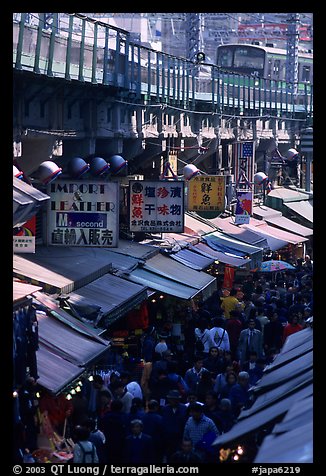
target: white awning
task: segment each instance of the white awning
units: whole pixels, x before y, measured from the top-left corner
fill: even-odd
[[[290,209],[311,223],[313,223],[313,201],[311,200],[303,200],[305,201],[288,202],[284,203],[284,206]]]

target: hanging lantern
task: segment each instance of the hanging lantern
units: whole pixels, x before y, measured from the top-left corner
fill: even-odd
[[[189,164],[185,166],[183,170],[183,174],[186,180],[189,180],[199,174],[200,174],[200,170],[194,165],[193,164]]]
[[[41,163],[37,171],[38,178],[42,181],[42,183],[46,185],[50,183],[58,177],[62,172],[62,168],[58,167],[56,163],[51,161],[46,161],[42,163]]]
[[[113,174],[117,174],[118,173],[127,166],[128,162],[122,157],[119,155],[114,155],[108,159],[110,160],[109,161],[111,169],[110,169]]]
[[[97,176],[101,176],[109,172],[110,165],[102,158],[100,157],[95,157],[90,160],[90,171],[93,175]]]
[[[21,179],[22,179],[23,175],[23,172],[19,170],[16,166],[13,165],[13,174],[16,178]]]
[[[79,178],[83,175],[90,169],[90,165],[89,164],[85,162],[85,160],[79,157],[74,157],[76,158],[71,159],[68,164],[68,171],[69,175],[73,178]]]

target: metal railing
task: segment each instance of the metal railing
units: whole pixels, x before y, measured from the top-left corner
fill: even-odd
[[[202,101],[205,111],[227,114],[242,114],[248,116],[264,116],[268,115],[281,118],[294,117],[311,117],[313,113],[313,86],[309,83],[298,83],[297,94],[293,93],[294,87],[284,81],[279,81],[226,72],[216,66],[204,64],[197,65],[184,58],[180,58],[151,49],[131,41],[129,32],[79,14],[53,13],[50,19],[45,14],[17,13],[13,15],[13,68],[64,79],[112,86],[122,91],[130,92],[135,99],[193,109]]]

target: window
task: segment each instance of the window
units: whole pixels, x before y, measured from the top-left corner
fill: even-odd
[[[220,48],[222,49],[219,49],[217,62],[218,66],[222,67],[232,67],[232,60],[233,54],[232,50],[224,48]]]
[[[310,66],[305,66],[305,64],[302,68],[302,81],[310,81],[310,77],[311,73],[310,68],[311,70]]]

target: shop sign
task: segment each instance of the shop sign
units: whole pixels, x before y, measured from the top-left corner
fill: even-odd
[[[103,247],[118,247],[119,221],[119,182],[81,181],[58,180],[48,185],[47,193],[50,197],[48,204],[48,245]]]
[[[35,245],[36,223],[36,216],[34,215],[31,219],[18,228],[15,229],[15,233],[13,237],[13,249],[14,253],[35,253]]]
[[[198,175],[190,180],[188,184],[188,211],[225,211],[225,200],[226,176],[220,175]]]
[[[171,232],[182,233],[184,230],[184,181],[162,181],[129,181],[129,227],[131,232],[148,232],[152,233]]]
[[[246,190],[236,190],[236,200],[237,198],[235,213],[235,224],[248,224],[250,221],[250,217],[252,213],[252,208],[253,196],[252,191]]]

